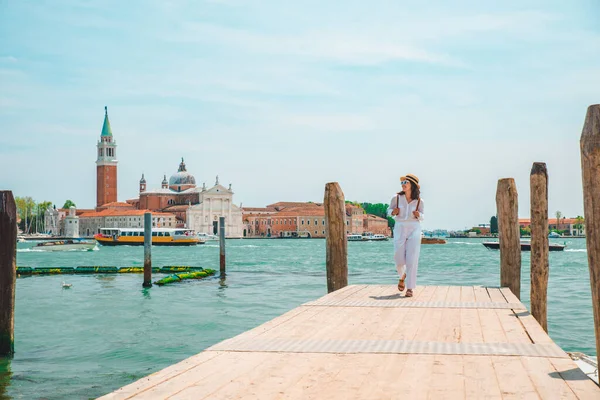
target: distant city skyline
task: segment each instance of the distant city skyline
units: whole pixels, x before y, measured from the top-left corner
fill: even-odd
[[[93,208],[96,203],[96,147],[107,105],[114,138],[118,147],[118,201],[137,197],[142,172],[150,189],[160,187],[163,177],[175,173],[182,157],[199,185],[211,185],[218,174],[223,185],[232,184],[235,204],[259,207],[280,201],[322,201],[325,182],[339,181],[347,200],[386,204],[400,187],[399,176],[412,172],[421,179],[425,211],[424,229],[463,229],[487,222],[494,213],[497,179],[514,176],[518,188],[520,217],[529,218],[529,174],[533,161],[547,162],[549,174],[549,217],[559,210],[568,218],[583,214],[579,141],[587,107],[600,102],[600,3],[592,0],[460,1],[402,1],[285,3],[269,0],[248,3],[236,0],[131,2],[58,0],[54,2],[1,2],[0,12],[0,188],[61,206],[69,198],[82,208]]]

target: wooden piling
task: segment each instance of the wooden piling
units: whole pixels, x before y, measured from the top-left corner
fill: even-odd
[[[584,212],[588,261],[590,275],[596,344],[596,353],[600,356],[600,104],[589,106],[580,141],[582,168],[584,204]]]
[[[144,214],[144,274],[143,287],[147,288],[152,286],[152,262],[151,258],[152,238],[152,215],[149,211]]]
[[[549,272],[549,262],[548,253],[549,249],[548,236],[549,231],[548,226],[548,180],[546,164],[537,162],[533,164],[530,176],[531,233],[531,268],[530,272],[531,280],[530,298],[531,302],[531,313],[547,333],[547,292]]]
[[[518,196],[515,182],[513,178],[505,178],[498,181],[496,197],[499,232],[500,260],[500,282],[502,287],[509,287],[515,296],[520,299],[521,263],[520,231],[518,223]]]
[[[220,277],[223,278],[226,276],[226,265],[225,242],[225,217],[219,217],[219,231],[220,253]]]
[[[16,267],[17,225],[17,211],[15,201],[11,191],[0,191],[0,356],[5,357],[11,357],[14,353],[14,311],[15,301]]]
[[[327,183],[325,188],[324,203],[326,227],[326,268],[328,293],[342,288],[348,285],[347,246],[345,215],[345,201],[343,192],[336,181],[331,183]]]

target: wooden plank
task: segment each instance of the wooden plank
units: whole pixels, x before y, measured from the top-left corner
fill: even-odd
[[[501,399],[502,396],[493,364],[490,356],[463,356],[463,366],[465,377],[465,399]]]
[[[554,379],[562,379],[579,399],[596,399],[600,398],[600,388],[580,370],[572,360],[568,359],[549,359],[549,362],[554,366],[556,373],[553,373],[549,376]]]
[[[487,291],[485,287],[477,286],[473,287],[473,288],[476,300],[476,301],[481,302],[491,302],[491,300]]]
[[[519,303],[520,301],[508,287],[501,287],[500,290],[501,292],[504,296],[508,304],[509,303]]]
[[[459,286],[450,286],[446,295],[446,297],[445,301],[448,302],[460,302],[461,300],[461,287]]]
[[[512,310],[501,310],[497,309],[493,311],[497,314],[496,315],[502,326],[504,332],[509,343],[532,343],[532,341],[525,330],[517,317]]]
[[[552,339],[549,337],[539,324],[528,311],[516,311],[515,314],[533,343],[553,343]]]
[[[553,398],[560,399],[575,399],[577,398],[566,382],[562,379],[548,379],[549,376],[553,376],[558,377],[558,373],[549,359],[537,357],[520,357],[521,361],[523,365],[541,398],[545,398],[549,399]]]
[[[538,399],[540,398],[523,365],[519,357],[506,357],[492,356],[491,358],[503,399]]]
[[[482,328],[477,309],[460,309],[460,342],[465,343],[484,343]]]
[[[461,296],[460,301],[463,302],[475,302],[476,300],[474,290],[475,289],[471,286],[462,286],[461,289]]]
[[[457,399],[464,399],[466,394],[464,373],[463,356],[435,355],[431,374],[431,378],[429,392],[429,398],[436,399],[444,398]]]
[[[176,377],[186,373],[195,368],[200,367],[205,363],[219,356],[222,352],[203,352],[156,372],[142,379],[136,381],[128,385],[124,386],[113,392],[101,397],[102,400],[121,400],[128,399],[135,395],[139,395],[159,385],[163,384]]]
[[[398,296],[394,284],[347,287],[322,298],[322,305],[302,306],[249,331],[215,345],[198,355],[138,381],[104,397],[108,399],[150,399],[159,398],[182,399],[211,399],[216,398],[239,399],[378,399],[407,397],[411,399],[464,398],[600,398],[600,389],[582,373],[561,349],[557,347],[526,310],[489,308],[496,304],[513,306],[514,298],[502,288],[421,286],[413,299]],[[388,307],[389,298],[409,304],[419,300],[423,307]],[[365,307],[343,306],[343,302],[361,302],[367,300],[382,305]],[[464,308],[475,302],[485,304],[485,308]],[[337,306],[324,305],[332,298],[336,299]]]
[[[506,300],[505,296],[501,293],[500,288],[490,287],[488,287],[487,290],[490,298],[492,302],[506,302]]]

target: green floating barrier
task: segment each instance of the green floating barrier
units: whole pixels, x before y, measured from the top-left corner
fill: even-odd
[[[170,275],[153,283],[157,284],[155,285],[162,286],[168,284],[185,280],[194,279],[201,279],[215,274],[215,270],[207,269],[206,270],[176,274]]]
[[[118,273],[143,273],[144,271],[144,267],[122,267],[118,269]],[[152,267],[152,272],[160,273],[160,267]]]
[[[117,273],[119,269],[115,266],[79,266],[75,269],[75,273]]]
[[[160,272],[164,273],[185,272],[197,271],[201,271],[205,270],[201,267],[185,266],[163,266],[160,270]]]
[[[17,275],[31,275],[33,271],[33,268],[28,266],[18,266],[17,265],[16,270]]]
[[[72,267],[38,267],[32,269],[32,275],[40,275],[61,274],[73,274],[76,270]]]

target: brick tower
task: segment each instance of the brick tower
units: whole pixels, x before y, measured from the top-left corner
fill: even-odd
[[[116,141],[114,141],[107,112],[107,107],[105,107],[105,116],[101,136],[97,146],[97,208],[108,203],[117,201],[117,172],[116,145]]]

